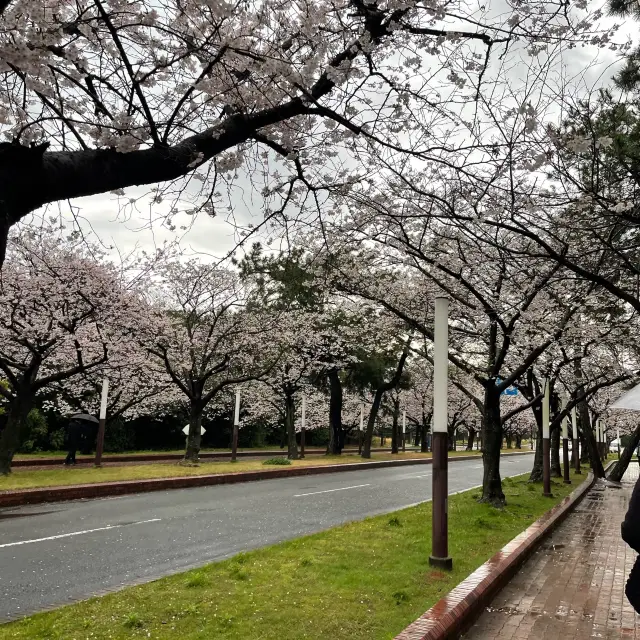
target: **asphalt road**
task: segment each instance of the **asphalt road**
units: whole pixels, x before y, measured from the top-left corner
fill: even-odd
[[[88,501],[73,501],[0,510],[0,621],[4,621],[180,571],[234,555],[239,552],[326,529],[345,522],[395,510],[427,500],[431,494],[431,466],[417,466],[355,471],[143,494]],[[480,485],[482,476],[481,459],[450,464],[449,491],[454,493]],[[503,459],[501,469],[504,477],[529,472],[533,461],[531,455]]]

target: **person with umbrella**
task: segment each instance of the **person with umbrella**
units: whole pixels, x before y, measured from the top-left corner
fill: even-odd
[[[93,424],[97,424],[98,420],[94,417],[88,414],[81,413],[71,416],[67,432],[67,445],[68,453],[65,461],[65,465],[76,465],[76,452],[79,447],[81,439],[88,427]]]

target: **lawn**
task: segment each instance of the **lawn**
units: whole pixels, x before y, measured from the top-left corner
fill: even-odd
[[[155,638],[171,640],[243,640],[356,639],[369,640],[392,638],[504,545],[578,485],[585,476],[575,476],[572,487],[554,481],[554,498],[543,498],[541,485],[527,485],[526,475],[503,482],[508,504],[503,512],[476,502],[477,490],[450,497],[450,553],[454,559],[454,570],[448,574],[429,568],[431,517],[429,503],[342,526],[320,533],[240,555],[218,563],[46,613],[39,614],[0,627],[0,639],[47,640],[120,640],[138,638]]]
[[[128,464],[123,466],[83,467],[57,467],[34,470],[17,466],[9,476],[0,476],[0,491],[40,487],[63,486],[78,484],[107,482],[111,481],[191,476],[259,470],[267,471],[282,468],[262,464],[263,460],[240,460],[234,464],[229,461],[202,462],[197,466],[183,466],[175,462],[161,463]],[[356,454],[344,454],[340,456],[316,456],[297,461],[292,461],[292,466],[312,467],[333,464],[350,464],[364,461]],[[424,454],[417,452],[408,452],[404,454],[378,453],[372,454],[371,461],[425,458],[430,458],[431,454]],[[472,452],[450,452],[450,455],[463,456]]]

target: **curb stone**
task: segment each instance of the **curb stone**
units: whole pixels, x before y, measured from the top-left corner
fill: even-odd
[[[379,468],[399,467],[419,464],[428,465],[432,463],[431,458],[425,459],[416,459],[383,461],[309,467],[295,467],[291,469],[260,470],[235,473],[134,480],[40,488],[35,488],[0,492],[0,508],[59,501],[97,498],[155,491],[210,486],[273,479]],[[481,455],[449,457],[450,464],[461,461],[482,459]],[[525,455],[531,455],[532,452],[501,454],[507,457]]]
[[[581,501],[597,481],[590,470],[585,481],[578,486],[573,492],[512,540],[491,558],[472,573],[419,618],[397,635],[393,640],[453,640],[469,629],[501,589],[505,586],[541,543],[571,512]]]
[[[102,455],[102,463],[155,462],[177,462],[184,459],[184,453],[161,453],[117,454]],[[55,457],[43,458],[14,459],[12,463],[13,468],[53,466],[61,467],[65,459],[63,455]],[[286,450],[272,450],[238,451],[237,458],[259,458],[280,457],[286,454]],[[206,451],[200,452],[199,457],[201,461],[216,460],[227,460],[231,458],[231,451]],[[94,465],[95,455],[78,455],[76,463]],[[311,448],[305,451],[305,455],[326,455],[326,448],[319,449]],[[372,448],[371,452],[391,452],[391,448]],[[344,448],[343,453],[357,453],[357,448]]]

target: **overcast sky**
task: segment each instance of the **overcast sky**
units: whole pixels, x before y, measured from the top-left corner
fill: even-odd
[[[126,220],[122,219],[118,196],[111,193],[74,200],[71,204],[78,214],[76,218],[85,230],[92,229],[105,245],[116,245],[121,252],[129,252],[137,246],[150,249],[165,242],[179,239],[182,247],[189,252],[201,254],[208,260],[223,257],[235,247],[239,238],[233,225],[228,222],[224,216],[212,218],[203,213],[195,217],[184,214],[178,215],[174,221],[175,231],[168,229],[159,222],[149,225],[149,209],[132,213]],[[599,64],[590,70],[586,78],[586,85],[607,85],[614,70],[608,67],[616,62],[618,56],[614,52],[587,47],[568,52],[564,62],[571,73],[576,73],[581,69],[588,66],[597,54]],[[256,190],[250,188],[248,175],[239,180],[240,189],[231,195],[235,219],[244,225],[250,220],[258,224],[262,217],[262,203]],[[633,38],[638,43],[638,26],[629,20],[616,38],[616,42],[624,42],[626,38]],[[59,205],[62,217],[70,223],[74,218],[67,203]],[[128,190],[125,198],[120,198],[120,203],[127,202],[130,196],[146,192],[148,188]],[[162,205],[154,205],[154,212],[159,213],[167,209]],[[189,227],[186,231],[180,228],[184,226]]]

